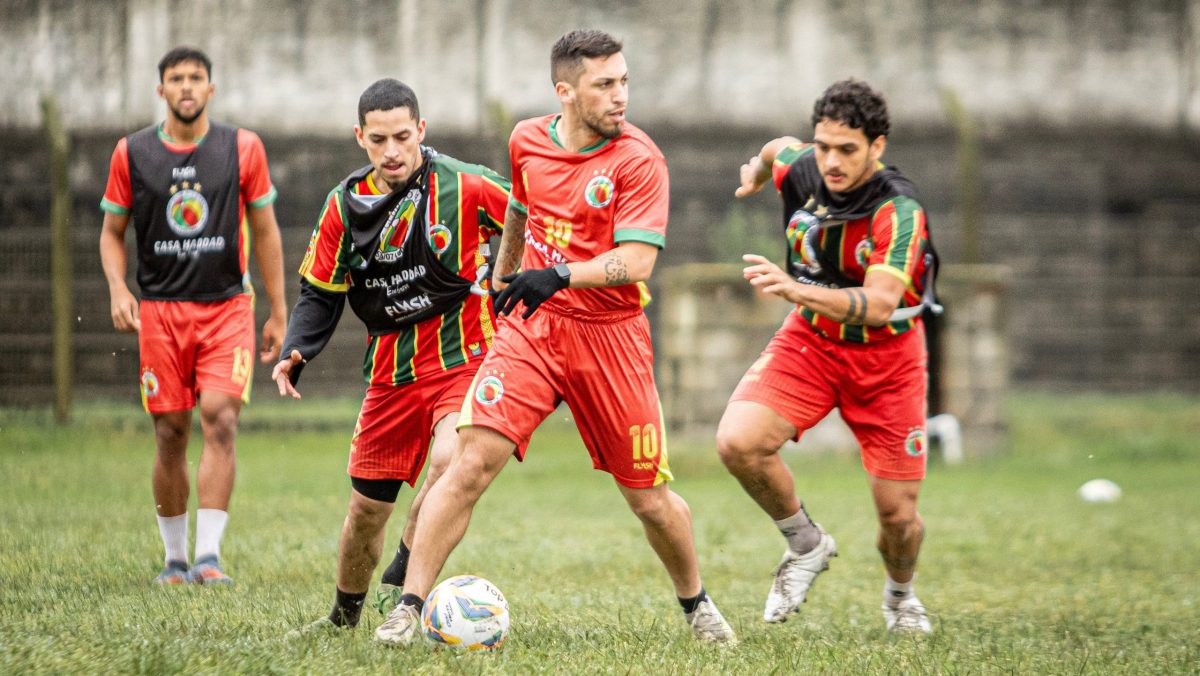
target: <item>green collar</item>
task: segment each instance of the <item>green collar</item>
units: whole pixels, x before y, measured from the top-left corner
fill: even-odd
[[[548,132],[552,141],[561,148],[566,149],[565,145],[561,141],[557,133],[556,126],[558,121],[562,116],[560,114],[555,116],[550,120]],[[609,143],[611,139],[603,138],[596,143],[581,149],[577,152],[583,153],[587,153],[595,151],[603,147]]]
[[[185,143],[173,139],[170,135],[165,132],[165,123],[160,122],[157,128],[157,134],[160,140],[169,143],[177,145],[185,145]],[[198,138],[193,142],[196,146],[200,144],[206,139],[207,135],[206,133],[205,135]]]

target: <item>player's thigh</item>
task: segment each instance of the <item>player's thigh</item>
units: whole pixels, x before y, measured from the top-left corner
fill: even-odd
[[[481,363],[462,405],[458,426],[460,433],[467,427],[481,427],[494,431],[515,444],[517,457],[523,459],[525,450],[534,431],[543,420],[552,413],[562,399],[560,386],[564,379],[560,364],[549,357],[543,341],[534,341],[523,330],[523,325],[512,323],[498,334],[490,350]],[[527,323],[547,320],[535,315]]]
[[[796,426],[776,410],[755,400],[732,400],[728,404],[718,425],[717,436],[718,449],[722,457],[755,456],[774,454],[789,440],[797,437],[798,431]]]
[[[143,301],[139,309],[141,328],[138,335],[139,347],[140,379],[139,384],[144,407],[151,415],[192,409],[195,404],[194,354],[195,336],[191,319],[185,306],[191,304],[162,301]]]
[[[348,471],[351,476],[363,479],[384,479],[399,480],[414,484],[424,464],[432,436],[432,416],[428,401],[419,383],[410,383],[402,385],[373,385],[369,386],[360,411],[352,439]]]
[[[635,488],[649,487],[670,480],[668,447],[661,407],[653,372],[652,349],[644,314],[628,320],[609,324],[580,326],[563,340],[571,345],[568,375],[564,388],[564,397],[575,417],[578,429],[597,469],[608,472],[622,485]]]
[[[927,456],[926,429],[926,398],[927,382],[926,359],[923,337],[918,332],[910,332],[871,349],[855,348],[860,351],[853,360],[846,361],[854,366],[846,373],[840,410],[843,418],[858,440],[862,451],[863,466],[873,477],[901,481],[919,480],[925,476]]]
[[[219,392],[248,402],[251,390],[254,364],[255,338],[254,317],[252,303],[246,295],[239,295],[227,300],[211,303],[195,303],[198,339],[196,351],[196,387],[199,392]]]
[[[755,403],[772,411],[792,428],[789,437],[796,440],[807,430],[824,418],[837,403],[837,373],[839,367],[831,341],[814,334],[797,313],[792,313],[743,376],[730,398],[730,407],[739,402]],[[729,433],[753,434],[755,428],[751,424],[765,423],[772,426],[764,441],[776,442],[782,427],[777,420],[764,414],[756,415],[754,407],[738,407],[723,417],[722,424]],[[753,416],[758,419],[742,422],[741,416]]]

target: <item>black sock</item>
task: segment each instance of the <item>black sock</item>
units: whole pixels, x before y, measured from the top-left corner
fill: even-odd
[[[425,600],[416,594],[406,593],[399,598],[398,604],[413,606],[420,612],[423,608]]]
[[[708,597],[703,587],[702,588],[697,596],[690,598],[677,597],[677,599],[686,615],[695,612],[700,603]]]
[[[354,627],[358,624],[363,604],[366,597],[366,592],[360,593],[347,593],[337,588],[335,604],[329,617],[330,621],[337,626]]]
[[[397,586],[403,586],[405,580],[410,551],[406,545],[401,541],[393,560],[384,572],[381,581],[386,584]]]

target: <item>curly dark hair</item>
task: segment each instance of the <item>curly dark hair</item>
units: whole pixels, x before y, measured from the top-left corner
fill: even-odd
[[[882,94],[873,89],[865,82],[851,78],[836,82],[827,88],[820,98],[815,102],[811,121],[814,126],[825,119],[840,122],[852,128],[862,129],[869,142],[880,136],[888,136],[890,129],[890,125],[886,101]]]
[[[588,58],[607,57],[622,51],[622,42],[608,33],[597,30],[574,30],[560,37],[553,46],[551,54],[551,67],[552,83],[562,82],[577,83],[583,69],[583,59]]]

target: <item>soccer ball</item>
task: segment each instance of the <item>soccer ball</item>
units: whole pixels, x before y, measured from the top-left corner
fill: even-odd
[[[1101,502],[1105,503],[1114,502],[1121,498],[1122,492],[1119,486],[1110,480],[1104,479],[1093,479],[1083,484],[1078,491],[1080,497],[1086,502],[1097,503]]]
[[[487,580],[473,575],[461,575],[444,580],[433,589],[425,602],[422,614],[422,629],[427,639],[437,645],[469,650],[496,650],[503,644],[508,632],[510,620],[507,602],[500,590]]]

